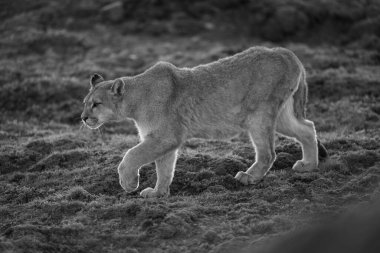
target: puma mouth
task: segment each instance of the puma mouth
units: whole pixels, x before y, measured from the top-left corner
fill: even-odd
[[[101,125],[102,127],[102,123],[100,124],[92,126],[87,124],[86,125],[87,127],[93,130],[96,129],[98,129]]]
[[[85,121],[84,120],[84,124],[89,128],[92,129],[96,129],[100,127],[103,123],[100,123],[96,120],[89,119]]]

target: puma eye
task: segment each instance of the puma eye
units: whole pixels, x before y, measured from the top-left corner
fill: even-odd
[[[92,106],[92,108],[94,108],[101,104],[99,101],[99,103],[95,103],[95,101]]]

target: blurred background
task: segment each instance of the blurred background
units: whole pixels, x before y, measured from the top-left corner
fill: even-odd
[[[0,252],[186,252],[236,252],[244,247],[251,253],[257,245],[306,224],[313,224],[325,216],[336,217],[359,202],[373,202],[378,199],[380,168],[380,0],[194,0],[190,1],[136,0],[113,1],[109,0],[13,0],[0,2],[0,248]],[[125,151],[139,142],[132,122],[109,123],[96,132],[81,128],[80,116],[83,106],[82,102],[89,89],[89,78],[94,71],[109,79],[141,73],[159,60],[168,61],[179,67],[189,67],[207,63],[257,45],[271,47],[282,46],[294,51],[306,67],[309,89],[308,118],[315,122],[318,136],[328,149],[331,158],[320,165],[320,171],[300,175],[292,172],[291,167],[301,156],[300,145],[290,140],[279,137],[276,149],[277,159],[267,177],[257,185],[245,188],[233,178],[237,171],[246,169],[254,162],[255,152],[246,135],[226,140],[189,139],[181,149],[169,199],[146,200],[139,198],[137,193],[127,195],[119,185],[116,169]],[[154,164],[148,164],[140,170],[140,190],[154,185],[156,179]],[[310,244],[300,246],[293,251],[306,252],[325,230],[310,233]],[[336,247],[353,249],[345,238],[356,238],[356,234],[346,233]],[[371,219],[349,225],[351,231],[363,224],[371,224]],[[376,242],[361,238],[363,243],[376,250]],[[294,244],[299,241],[296,236],[283,243]],[[376,223],[368,235],[373,236],[379,227]],[[329,234],[336,234],[334,229],[326,228]],[[323,246],[314,252],[325,252]]]
[[[372,68],[380,62],[380,2],[376,0],[336,0],[330,1],[320,0],[310,1],[288,0],[206,0],[200,1],[127,0],[123,1],[96,0],[30,1],[15,0],[0,2],[1,37],[0,42],[2,58],[0,64],[0,107],[6,118],[17,115],[43,120],[76,123],[81,109],[80,101],[85,92],[87,80],[91,73],[98,72],[110,78],[140,73],[159,60],[167,60],[180,67],[191,66],[212,61],[256,45],[289,47],[302,59],[308,71],[312,98],[324,99],[328,97],[334,99],[344,99],[332,105],[336,111],[342,106],[352,107],[348,97],[353,94],[362,97],[366,95],[378,95],[378,72]],[[366,129],[378,116],[366,110],[362,117],[370,117],[369,121],[364,124],[361,118],[353,128]],[[328,130],[334,124],[326,118],[322,128]],[[316,111],[326,110],[325,105],[321,104]],[[344,108],[348,110],[358,110],[362,108]],[[363,107],[360,102],[355,107]],[[376,106],[375,114],[380,110]],[[24,97],[20,102],[21,93]]]

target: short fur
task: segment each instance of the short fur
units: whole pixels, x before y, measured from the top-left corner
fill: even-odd
[[[188,137],[228,138],[244,131],[249,134],[256,151],[256,161],[246,172],[240,171],[235,178],[244,184],[253,184],[262,179],[269,170],[275,160],[274,141],[275,132],[295,139],[301,143],[304,157],[294,165],[293,169],[299,171],[310,171],[318,168],[318,153],[316,133],[313,122],[307,120],[305,114],[307,95],[306,73],[303,66],[295,54],[285,48],[274,48],[254,47],[235,55],[212,63],[191,68],[179,68],[169,63],[160,62],[141,74],[133,77],[124,77],[111,81],[104,81],[93,84],[90,92],[85,99],[85,106],[82,118],[89,127],[96,128],[105,122],[112,120],[133,119],[139,131],[141,142],[126,153],[118,168],[121,186],[128,192],[137,189],[139,182],[139,168],[145,164],[156,161],[157,181],[155,188],[144,189],[140,194],[145,197],[154,197],[167,196],[173,178],[178,149]],[[324,147],[320,144],[322,151],[326,155]],[[102,80],[98,76],[95,80]]]

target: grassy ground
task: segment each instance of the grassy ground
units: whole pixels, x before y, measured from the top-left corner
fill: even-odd
[[[170,36],[155,37],[140,35],[122,34],[119,29],[97,24],[93,28],[80,31],[30,28],[34,20],[21,15],[7,21],[0,43],[0,123],[0,252],[141,252],[226,252],[238,249],[248,244],[254,247],[265,241],[306,224],[310,217],[334,214],[357,202],[368,201],[379,191],[380,167],[380,81],[380,52],[353,45],[344,48],[328,45],[313,46],[301,43],[273,43],[246,38],[222,38],[214,39],[204,35],[186,37]],[[316,123],[318,135],[330,153],[330,160],[321,164],[319,172],[297,174],[291,171],[292,164],[302,155],[299,145],[290,140],[279,138],[277,142],[277,160],[264,181],[254,186],[244,187],[233,179],[237,171],[247,169],[254,161],[254,151],[246,136],[228,140],[189,139],[181,149],[170,198],[149,200],[139,198],[137,194],[126,194],[119,185],[116,168],[126,150],[139,142],[132,122],[110,123],[98,131],[91,131],[80,127],[81,102],[89,87],[88,76],[95,71],[101,73],[109,79],[139,73],[159,60],[169,61],[179,66],[191,66],[212,61],[254,45],[285,46],[294,51],[307,67],[310,97],[307,116]],[[155,184],[154,165],[142,167],[140,190]]]

